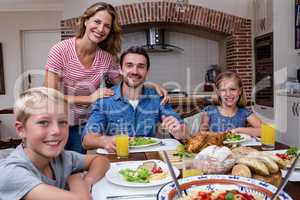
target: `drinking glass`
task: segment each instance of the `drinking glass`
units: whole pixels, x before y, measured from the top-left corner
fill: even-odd
[[[262,150],[274,150],[275,146],[275,136],[276,138],[275,129],[275,125],[273,124],[264,123],[262,124],[261,125],[261,145]]]
[[[128,158],[129,152],[129,137],[127,131],[122,131],[120,130],[115,137],[116,149],[118,159],[119,158]]]
[[[195,167],[193,161],[193,159],[189,158],[183,158],[182,160],[183,166],[182,171],[182,175],[183,179],[185,177],[192,176],[203,175],[203,174],[202,170]]]

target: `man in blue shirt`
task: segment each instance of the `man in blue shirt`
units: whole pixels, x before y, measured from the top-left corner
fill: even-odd
[[[119,131],[124,130],[131,136],[141,136],[154,137],[155,135],[156,125],[161,122],[163,127],[167,129],[176,139],[183,139],[187,133],[187,129],[177,113],[173,111],[170,105],[161,105],[161,99],[154,89],[147,88],[143,86],[149,72],[150,62],[147,52],[142,47],[131,47],[122,54],[120,60],[121,68],[124,82],[112,88],[115,94],[114,96],[97,100],[93,106],[91,113],[83,133],[83,147],[87,149],[104,148],[110,152],[115,152],[115,139],[114,135]]]

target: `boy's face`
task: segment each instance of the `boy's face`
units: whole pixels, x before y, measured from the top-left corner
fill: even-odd
[[[29,155],[34,156],[41,156],[50,159],[60,154],[63,150],[68,138],[68,126],[67,107],[62,103],[57,103],[50,100],[44,101],[44,102],[32,109],[31,116],[27,120],[25,125],[20,122],[16,122],[16,128],[20,136],[25,139],[25,150]]]

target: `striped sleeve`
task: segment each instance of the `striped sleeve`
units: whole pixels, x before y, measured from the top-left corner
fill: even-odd
[[[61,44],[62,43],[58,43],[52,47],[48,55],[48,57],[46,65],[46,70],[52,72],[56,73],[56,74],[60,75],[62,74],[63,62],[62,51],[63,53],[63,48]]]

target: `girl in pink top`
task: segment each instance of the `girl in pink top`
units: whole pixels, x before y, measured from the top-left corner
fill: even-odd
[[[98,2],[89,7],[80,18],[79,23],[79,27],[75,37],[57,43],[50,51],[46,67],[45,85],[62,91],[71,106],[70,119],[70,134],[66,149],[84,153],[85,151],[81,146],[81,133],[86,120],[89,106],[98,99],[115,95],[111,89],[99,87],[105,76],[114,84],[120,83],[121,78],[119,71],[119,67],[116,63],[118,53],[121,51],[121,28],[119,23],[118,16],[113,6],[103,2]],[[160,94],[166,97],[168,92],[156,84],[151,84]]]

